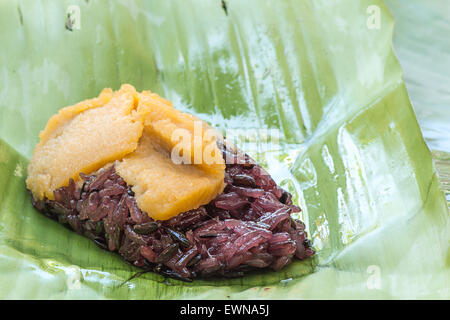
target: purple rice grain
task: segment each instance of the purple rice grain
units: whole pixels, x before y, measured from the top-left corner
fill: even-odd
[[[219,143],[223,151],[223,157],[227,160],[224,191],[208,204],[196,209],[182,213],[166,221],[155,221],[138,208],[132,189],[116,172],[113,165],[89,175],[80,172],[81,183],[77,184],[71,178],[67,187],[58,188],[54,192],[54,200],[45,199],[36,201],[32,196],[32,204],[37,210],[67,226],[78,233],[91,239],[102,249],[118,252],[125,260],[136,266],[184,281],[190,281],[194,278],[215,276],[236,277],[257,269],[270,268],[277,271],[291,262],[294,258],[302,260],[315,254],[308,239],[303,222],[293,219],[291,213],[300,212],[300,208],[292,204],[291,194],[277,186],[275,182],[262,167],[257,164],[246,154],[232,150]]]

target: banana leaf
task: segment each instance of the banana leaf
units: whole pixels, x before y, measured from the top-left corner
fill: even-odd
[[[450,298],[449,213],[430,152],[423,138],[402,77],[402,70],[392,48],[393,18],[381,0],[201,1],[190,0],[180,1],[49,1],[0,1],[0,299],[299,299],[346,298],[367,299]],[[301,214],[317,252],[314,259],[296,262],[279,272],[259,272],[237,279],[209,279],[186,283],[149,273],[136,276],[140,270],[127,264],[117,255],[101,250],[91,241],[67,229],[34,210],[25,187],[26,166],[38,137],[48,118],[60,108],[97,95],[104,86],[118,89],[121,83],[131,83],[139,90],[149,89],[171,100],[179,109],[196,114],[221,130],[234,133],[236,143],[266,167],[279,184],[290,190],[303,210]],[[267,134],[279,142],[262,149]]]
[[[396,21],[393,40],[394,47],[404,71],[404,79],[415,111],[425,139],[432,152],[442,187],[446,195],[448,204],[450,205],[450,109],[450,86],[450,42],[445,40],[450,32],[450,26],[447,22],[450,9],[450,2],[443,0],[422,1],[418,0],[405,1],[390,0],[386,2]]]
[[[422,1],[418,0],[404,1],[388,0],[386,2],[396,21],[394,33],[394,47],[404,71],[405,82],[424,136],[431,149],[450,152],[450,110],[449,106],[450,102],[450,54],[450,42],[445,40],[450,32],[450,25],[448,21],[448,15],[450,11],[450,2],[443,0]]]

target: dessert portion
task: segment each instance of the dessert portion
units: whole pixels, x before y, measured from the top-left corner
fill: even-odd
[[[225,165],[216,143],[216,136],[220,138],[219,134],[198,118],[175,109],[171,103],[155,94],[146,91],[139,93],[130,85],[123,85],[117,93],[105,88],[98,98],[86,101],[60,110],[58,114],[51,117],[45,129],[40,135],[41,140],[35,149],[28,168],[27,187],[37,199],[54,199],[54,190],[68,185],[70,179],[80,182],[79,173],[88,174],[108,165],[114,163],[120,175],[132,188],[135,193],[138,206],[153,218],[163,220],[208,203],[223,190]]]
[[[58,114],[51,117],[44,131],[40,132],[40,141],[34,151],[32,159],[28,167],[27,187],[32,191],[34,195],[41,199],[45,197],[53,200],[53,191],[57,188],[68,184],[70,178],[77,180],[80,172],[91,172],[100,168],[109,162],[118,159],[135,150],[143,131],[143,125],[136,111],[135,99],[136,91],[132,86],[124,85],[118,92],[114,93],[109,89],[104,89],[98,98],[81,102],[76,105],[61,109]]]
[[[92,240],[103,249],[117,252],[127,261],[136,266],[182,280],[191,280],[197,277],[226,276],[241,276],[252,270],[268,268],[279,270],[295,259],[304,259],[314,254],[302,222],[292,218],[291,214],[301,210],[292,203],[290,194],[278,186],[265,170],[244,153],[230,145],[204,122],[193,116],[176,110],[167,100],[147,91],[138,94],[131,85],[125,85],[117,92],[106,89],[96,98],[63,109],[50,119],[35,150],[28,169],[27,187],[32,195],[32,203],[36,209]]]

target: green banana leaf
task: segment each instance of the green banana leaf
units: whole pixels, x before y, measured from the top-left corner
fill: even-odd
[[[423,138],[402,78],[402,70],[392,50],[393,18],[381,0],[297,1],[225,0],[225,9],[221,1],[93,1],[10,1],[0,0],[0,298],[7,299],[275,299],[348,298],[365,299],[450,298],[449,213],[430,152]],[[149,89],[171,100],[180,109],[196,114],[223,131],[235,133],[237,144],[263,164],[280,184],[290,190],[303,209],[302,215],[317,253],[314,259],[295,262],[279,272],[259,272],[237,279],[198,280],[187,283],[148,273],[132,278],[140,270],[127,264],[118,255],[98,249],[95,244],[45,217],[32,208],[25,184],[27,162],[48,118],[60,108],[97,95],[103,87],[119,88],[121,83],[132,83],[138,90]],[[263,149],[266,132],[280,141],[273,147]]]
[[[444,41],[450,33],[450,25],[447,20],[450,12],[450,2],[445,0],[433,0],[429,1],[417,0],[402,1],[394,0],[385,1],[396,20],[394,35],[394,47],[404,71],[404,78],[414,108],[425,139],[428,143],[431,149],[450,152],[450,85],[450,41]]]
[[[448,15],[450,11],[450,2],[446,0],[433,0],[429,1],[415,0],[402,1],[394,0],[387,0],[386,2],[396,21],[393,40],[394,47],[404,71],[404,79],[415,111],[425,139],[428,145],[433,151],[433,156],[442,186],[445,192],[449,206],[450,204],[450,85],[450,42],[445,40],[450,32],[450,25],[448,21]]]

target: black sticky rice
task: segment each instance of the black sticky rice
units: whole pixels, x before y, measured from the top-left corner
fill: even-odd
[[[78,233],[92,239],[100,248],[117,252],[127,261],[139,267],[183,280],[191,280],[197,277],[224,276],[232,277],[244,275],[248,271],[264,268],[279,270],[291,262],[294,257],[301,260],[314,255],[314,251],[310,245],[303,222],[291,218],[291,213],[300,212],[300,208],[292,203],[291,194],[279,187],[263,168],[257,164],[247,155],[239,151],[235,152],[225,146],[220,145],[227,163],[225,173],[226,186],[223,192],[208,204],[197,209],[182,213],[166,221],[154,221],[138,208],[131,187],[116,173],[114,165],[89,175],[81,173],[82,187],[71,179],[68,186],[54,190],[54,200],[33,201],[34,207],[48,216],[68,226]]]

